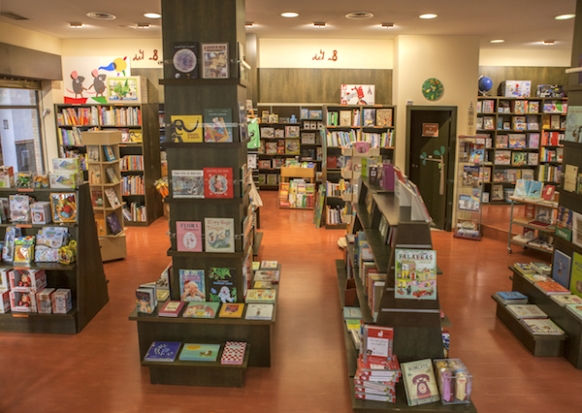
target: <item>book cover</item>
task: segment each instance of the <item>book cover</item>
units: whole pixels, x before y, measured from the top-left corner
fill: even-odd
[[[568,289],[570,285],[570,275],[571,257],[556,248],[554,251],[552,266],[552,276],[553,280],[557,282],[564,287]]]
[[[392,355],[394,336],[394,331],[392,327],[388,327],[366,324],[368,325],[364,325],[363,338],[363,351],[364,361],[370,363],[387,361]]]
[[[553,185],[547,184],[545,185],[544,185],[542,193],[542,199],[549,201],[552,201],[555,191],[556,187]]]
[[[245,305],[244,303],[231,303],[227,302],[222,304],[219,313],[219,317],[224,318],[241,318],[242,316]]]
[[[234,198],[233,177],[233,168],[207,167],[203,168],[204,180],[204,194],[205,198]]]
[[[359,320],[362,319],[362,312],[360,307],[343,307],[343,315],[344,319],[355,319]]]
[[[155,290],[148,288],[137,288],[136,291],[136,309],[138,313],[152,314],[155,309],[156,301]]]
[[[570,294],[570,291],[557,282],[552,280],[548,281],[541,281],[534,283],[534,286],[539,289],[543,292],[549,295],[559,294],[563,294],[565,295]]]
[[[204,177],[203,170],[171,170],[171,189],[172,197],[177,198],[204,198]]]
[[[530,266],[536,271],[540,274],[547,275],[549,276],[551,273],[551,266],[544,262],[537,261],[533,262],[530,262]]]
[[[90,165],[89,168],[89,183],[93,185],[99,185],[102,183],[101,172],[101,165]]]
[[[550,298],[561,306],[564,307],[568,305],[574,304],[575,305],[582,305],[582,298],[572,294],[562,295],[557,294],[559,295],[551,295]]]
[[[197,42],[182,42],[174,44],[174,53],[172,59],[173,66],[175,70],[174,71],[173,77],[177,79],[193,79],[199,77],[199,50]]]
[[[50,196],[51,211],[53,216],[52,220],[56,223],[73,223],[77,221],[77,206],[76,193],[51,193]],[[13,222],[19,222],[14,217],[13,211],[14,207],[12,202],[10,202],[10,207],[12,219]],[[26,207],[28,207],[28,197],[26,197]],[[26,222],[28,222],[27,218]]]
[[[158,312],[158,316],[169,317],[178,317],[181,311],[185,304],[185,302],[174,300],[169,300],[162,306]]]
[[[118,208],[122,205],[121,204],[117,195],[114,189],[112,188],[105,188],[104,191],[107,198],[108,199],[110,208]]]
[[[232,119],[232,110],[229,108],[217,108],[213,109],[204,109],[204,142],[211,142],[220,143],[229,142],[233,142]]]
[[[270,303],[247,303],[247,309],[245,315],[245,319],[254,320],[272,320],[274,305]]]
[[[236,268],[210,267],[208,278],[209,283],[208,287],[209,301],[213,302],[234,303],[237,301],[238,293],[235,283],[236,277]]]
[[[436,250],[395,249],[395,256],[396,277],[395,282],[395,297],[403,299],[413,299],[432,300],[436,299],[437,286],[436,273]]]
[[[92,203],[93,207],[102,208],[104,205],[103,191],[101,190],[91,190]]]
[[[276,270],[278,267],[278,261],[272,260],[262,260],[260,263],[260,268],[258,268],[256,269],[267,270],[271,269]]]
[[[205,277],[204,270],[180,269],[179,271],[180,293],[180,300],[185,302],[192,301],[202,302],[206,301],[205,284]]]
[[[176,231],[177,251],[186,252],[202,252],[202,223],[199,221],[176,221]]]
[[[541,199],[543,186],[543,182],[539,181],[530,181],[530,183],[526,197],[530,199]]]
[[[205,252],[213,252],[230,253],[235,252],[234,218],[205,218],[205,228],[204,232],[205,236]]]
[[[106,219],[107,225],[111,234],[116,235],[122,232],[123,228],[120,223],[118,217],[115,213],[111,213],[106,216]]]
[[[244,361],[245,352],[246,352],[247,343],[245,342],[226,341],[220,360],[221,364],[234,365],[242,365]]]
[[[388,127],[392,126],[392,118],[393,114],[392,109],[388,108],[378,108],[380,109],[376,109],[376,126],[379,127]]]
[[[215,302],[204,302],[202,303],[194,301],[190,301],[184,311],[182,316],[186,318],[215,318],[218,312],[221,303]]]
[[[103,149],[106,161],[111,162],[116,160],[117,159],[114,151],[112,146],[110,145],[107,145],[103,146]]]
[[[569,105],[567,112],[565,132],[564,140],[572,142],[582,142],[582,106],[575,106]]]
[[[505,306],[507,310],[518,319],[527,318],[548,318],[547,314],[540,309],[537,305],[533,304],[509,304]]]
[[[277,290],[273,289],[248,289],[245,299],[245,302],[250,303],[275,303]]]
[[[567,304],[565,308],[573,314],[579,318],[582,319],[582,304]]]
[[[367,127],[368,126],[375,126],[375,121],[376,113],[375,115],[376,110],[372,108],[364,108],[362,112],[363,118],[363,126]]]
[[[203,117],[200,115],[171,115],[171,124],[170,128],[171,134],[171,141],[175,143],[197,143],[203,142]]]
[[[571,270],[570,283],[569,288],[572,294],[582,297],[582,255],[574,250],[572,258]]]
[[[151,345],[146,354],[143,361],[168,362],[172,362],[175,360],[181,345],[181,342],[154,341]]]
[[[202,78],[207,79],[229,79],[229,62],[228,43],[202,43]]]
[[[503,304],[528,304],[528,297],[525,295],[517,291],[501,291],[494,294]]]
[[[546,318],[547,319],[522,319],[521,322],[530,330],[532,334],[537,335],[561,335],[565,332],[559,327],[550,319]]]
[[[270,289],[274,288],[274,285],[269,281],[254,281],[252,285],[252,288],[257,289]]]
[[[108,183],[118,183],[119,181],[119,179],[114,170],[113,167],[107,167],[106,170],[106,174],[108,178]]]
[[[207,344],[189,343],[185,343],[182,348],[179,355],[179,360],[184,361],[194,361],[213,362],[217,361],[218,356],[220,349],[220,344]]]
[[[431,358],[411,362],[401,363],[402,377],[404,383],[407,400],[409,406],[419,405],[429,403],[440,400],[440,398]]]
[[[278,284],[279,280],[280,273],[279,270],[259,270],[255,272],[254,281],[268,281],[272,283],[273,284]]]

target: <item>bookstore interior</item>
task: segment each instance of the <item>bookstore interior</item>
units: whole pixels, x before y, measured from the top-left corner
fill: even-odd
[[[59,411],[63,402],[79,411],[138,411],[143,408],[179,410],[186,403],[200,403],[201,411],[226,412],[376,412],[579,411],[582,377],[582,73],[576,57],[568,68],[497,71],[485,66],[472,85],[467,111],[444,99],[444,76],[426,78],[420,89],[422,103],[392,98],[392,69],[376,75],[333,75],[338,84],[315,99],[276,102],[268,80],[284,81],[289,72],[265,69],[259,74],[244,26],[244,0],[224,0],[225,8],[210,1],[162,0],[162,68],[130,69],[124,58],[78,55],[62,56],[5,44],[47,63],[49,73],[54,55],[59,59],[57,77],[41,79],[63,80],[63,97],[38,113],[46,98],[23,80],[18,87],[2,86],[0,109],[3,121],[0,175],[1,264],[0,273],[0,342],[6,350],[0,360],[8,368],[0,375],[12,394],[0,396],[0,412],[39,406],[41,411]],[[71,395],[55,397],[50,382],[62,380]],[[39,131],[55,138],[54,150],[41,141]],[[17,110],[25,108],[37,125],[15,126],[30,121]],[[528,394],[524,389],[532,375],[539,378]],[[48,401],[24,399],[33,390]],[[582,55],[582,44],[574,42],[572,56]],[[569,380],[578,384],[567,392],[559,387]],[[136,410],[128,409],[122,398],[128,396]],[[576,33],[582,33],[582,19],[577,19]],[[100,407],[89,410],[86,399]]]

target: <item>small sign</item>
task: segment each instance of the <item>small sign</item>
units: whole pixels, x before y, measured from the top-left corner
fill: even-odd
[[[438,137],[439,133],[439,124],[437,123],[423,123],[422,126],[422,137]]]

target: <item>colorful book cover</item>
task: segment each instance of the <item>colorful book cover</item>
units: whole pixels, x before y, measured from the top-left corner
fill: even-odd
[[[440,398],[431,358],[411,362],[401,363],[402,377],[404,382],[407,400],[409,406],[419,405],[429,403],[440,400]]]
[[[277,269],[278,267],[278,261],[270,260],[263,260],[260,262],[260,269],[264,270],[270,270]],[[259,269],[259,268],[255,268],[258,269]]]
[[[224,318],[241,318],[242,316],[245,305],[244,303],[229,303],[227,302],[222,304],[219,313],[219,317]]]
[[[229,79],[229,62],[228,43],[202,43],[202,56],[203,60],[202,65],[202,78],[207,79]]]
[[[254,281],[252,285],[252,288],[257,289],[270,289],[274,288],[273,284],[269,281]]]
[[[179,271],[180,293],[180,300],[186,302],[191,301],[202,302],[206,301],[204,270],[180,269]]]
[[[104,191],[109,203],[110,208],[117,208],[121,206],[121,204],[117,195],[114,189],[112,188],[105,188]]]
[[[202,126],[203,122],[203,117],[200,115],[171,115],[171,124],[170,128],[171,134],[171,141],[175,143],[190,143],[203,142],[203,130]]]
[[[572,294],[562,295],[557,294],[559,295],[552,295],[549,297],[561,306],[564,307],[571,304],[578,305],[582,305],[582,298]]]
[[[567,306],[566,304],[566,309],[571,312],[579,318],[582,319],[582,304],[568,304]]]
[[[181,342],[176,342],[154,341],[151,345],[146,354],[144,358],[145,361],[168,362],[172,362],[175,360],[181,345]]]
[[[222,108],[218,109],[204,109],[204,142],[217,142],[221,143],[226,142],[233,142],[233,133],[231,124],[232,122],[232,110],[229,108]]]
[[[245,302],[250,303],[275,303],[277,290],[273,289],[249,289],[246,294],[245,298]]]
[[[221,364],[236,365],[243,365],[247,342],[242,342],[226,341],[221,357]]]
[[[362,319],[362,312],[360,307],[343,307],[343,315],[344,319],[355,319],[359,320]]]
[[[565,133],[564,140],[572,142],[582,142],[582,106],[575,106],[569,105],[567,112]]]
[[[150,314],[154,313],[156,300],[155,294],[155,290],[148,288],[137,288],[136,291],[136,308],[137,312],[142,313]]]
[[[546,318],[547,319],[522,319],[521,322],[530,330],[532,334],[537,335],[561,335],[565,332],[559,327],[550,319]]]
[[[543,292],[549,295],[560,294],[565,294],[565,295],[570,293],[570,291],[554,280],[548,281],[541,281],[534,283],[534,286],[541,290]]]
[[[212,267],[211,266],[208,277],[209,283],[208,289],[210,302],[235,303],[237,300],[237,289],[235,285],[236,273],[236,268]]]
[[[542,195],[543,183],[544,182],[538,181],[530,181],[530,183],[526,197],[530,199],[540,199]]]
[[[183,317],[188,318],[215,318],[218,312],[221,303],[215,302],[206,302],[202,303],[190,301],[187,306],[183,313]]]
[[[178,317],[181,311],[185,304],[185,302],[174,300],[169,300],[161,308],[158,313],[159,316],[170,317]]]
[[[211,252],[230,253],[235,252],[235,247],[234,218],[205,218],[205,252]]]
[[[507,304],[527,304],[528,300],[527,296],[517,291],[502,291],[494,293],[502,303]]]
[[[412,299],[435,300],[437,296],[436,263],[436,250],[395,249],[395,263],[396,279],[395,298]]]
[[[202,223],[199,221],[176,221],[176,233],[177,251],[190,252],[202,252]]]
[[[173,77],[177,79],[193,79],[199,77],[199,50],[197,42],[182,42],[174,44],[174,52],[172,62],[175,70]]]
[[[556,249],[554,251],[552,267],[552,276],[553,280],[557,282],[567,289],[570,287],[570,274],[571,258],[560,250]]]
[[[364,349],[363,353],[365,362],[383,362],[389,359],[392,355],[394,336],[394,331],[392,327],[388,327],[372,325],[364,325],[363,341]]]
[[[172,196],[175,198],[204,198],[204,177],[203,170],[171,170],[171,182]]]
[[[506,304],[506,309],[518,319],[525,318],[548,318],[547,314],[540,309],[537,305],[533,304]]]
[[[259,270],[255,272],[254,281],[268,281],[272,283],[273,284],[277,284],[279,281],[280,272],[277,270]]]
[[[392,126],[392,109],[386,108],[382,108],[380,109],[376,109],[376,126],[379,127],[387,127]]]
[[[570,283],[569,288],[572,294],[582,297],[582,254],[577,252],[573,252],[571,270]]]
[[[50,193],[50,200],[53,218],[53,222],[58,223],[73,223],[77,221],[77,208],[76,193]],[[18,221],[13,218],[12,221]],[[12,203],[11,205],[11,211],[12,209]]]
[[[245,315],[245,319],[254,320],[272,320],[274,305],[270,303],[247,303],[247,309]]]
[[[189,343],[185,343],[183,346],[179,356],[179,360],[184,361],[196,361],[213,362],[217,361],[218,356],[220,349],[220,344],[207,344]]]
[[[233,177],[233,168],[208,167],[203,169],[204,177],[204,194],[205,198],[234,198]]]

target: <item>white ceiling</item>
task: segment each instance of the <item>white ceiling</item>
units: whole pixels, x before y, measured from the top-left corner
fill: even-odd
[[[389,39],[401,35],[468,35],[480,37],[482,47],[541,49],[551,47],[555,49],[571,49],[574,20],[558,21],[553,18],[557,15],[575,12],[576,0],[486,0],[482,1],[456,0],[369,0],[360,3],[349,0],[318,1],[314,0],[246,0],[246,20],[256,24],[246,32],[256,34],[258,38],[316,38]],[[14,20],[0,15],[2,21],[64,39],[106,39],[161,38],[161,20],[153,20],[143,17],[144,12],[161,12],[161,0],[102,0],[98,2],[91,0],[0,0],[1,13],[12,12],[29,20]],[[85,15],[89,12],[105,12],[115,15],[116,19],[107,21],[91,19]],[[369,12],[373,14],[372,18],[355,20],[344,17],[350,12]],[[292,19],[281,18],[280,13],[286,11],[296,11],[300,16]],[[439,18],[431,20],[421,20],[418,16],[424,13],[437,13]],[[311,25],[315,21],[327,21],[328,27],[318,30]],[[78,30],[69,27],[69,22],[82,22],[87,26]],[[146,29],[129,28],[139,23],[151,23],[153,27]],[[379,26],[383,22],[394,23],[394,29],[383,29]],[[489,40],[503,38],[505,43],[491,46]],[[555,46],[539,45],[542,40],[555,40]]]

